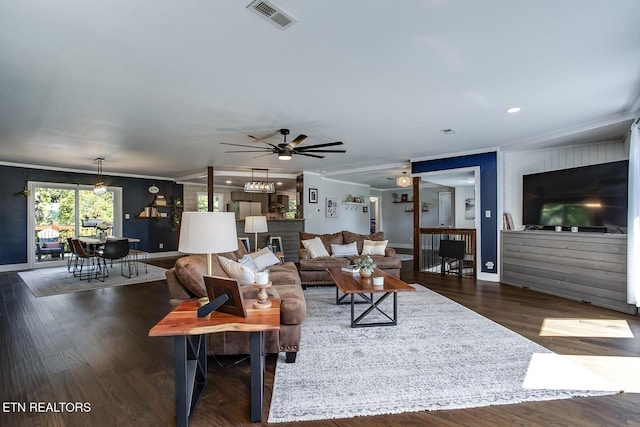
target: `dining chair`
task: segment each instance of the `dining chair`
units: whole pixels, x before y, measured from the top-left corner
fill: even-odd
[[[108,239],[105,244],[100,254],[102,261],[102,280],[108,277],[109,273],[106,260],[110,260],[111,264],[116,260],[120,261],[122,276],[129,278],[132,276],[131,272],[132,266],[129,257],[129,243],[128,239]],[[128,275],[124,273],[124,264],[127,263]]]
[[[68,262],[68,272],[73,272],[75,276],[75,268],[77,264],[77,257],[75,253],[74,247],[72,242],[73,238],[71,237],[67,237],[67,243],[70,252],[67,260]],[[73,271],[72,269],[73,266]]]
[[[78,277],[82,280],[86,280],[90,281],[94,277],[99,280],[98,275],[101,269],[100,263],[98,258],[99,254],[92,249],[86,250],[83,244],[77,239],[72,239],[72,242],[76,258],[76,261],[74,269],[74,277]],[[87,275],[83,277],[83,271],[85,268],[85,262],[88,269]],[[79,271],[77,266],[79,262],[80,266]],[[103,279],[100,281],[104,281],[104,277]]]

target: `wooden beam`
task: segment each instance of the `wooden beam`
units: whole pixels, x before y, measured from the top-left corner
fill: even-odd
[[[208,166],[207,171],[207,184],[208,206],[208,211],[213,213],[214,207],[214,170],[213,166]]]
[[[421,181],[421,177],[413,177],[413,271],[418,272],[420,267],[420,238],[421,216],[421,198],[420,200]]]

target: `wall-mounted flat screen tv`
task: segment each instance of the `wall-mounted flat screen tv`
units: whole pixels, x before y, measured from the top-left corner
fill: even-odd
[[[585,229],[606,229],[611,232],[626,232],[627,222],[628,178],[628,161],[621,161],[527,175],[523,175],[523,224],[531,226],[546,226],[581,227]]]

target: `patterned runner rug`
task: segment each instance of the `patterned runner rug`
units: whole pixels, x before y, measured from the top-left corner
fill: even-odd
[[[287,422],[446,409],[453,409],[610,394],[618,390],[593,373],[578,366],[573,366],[573,374],[594,380],[588,384],[597,384],[596,390],[565,390],[527,389],[523,387],[532,358],[536,355],[553,353],[543,347],[460,305],[419,285],[414,285],[418,291],[398,293],[398,326],[351,329],[350,324],[350,305],[335,306],[335,288],[308,288],[305,292],[307,304],[307,318],[303,324],[301,349],[294,364],[285,364],[282,353],[277,362],[274,387],[268,422]],[[391,297],[385,303],[391,310]]]
[[[81,280],[69,273],[66,266],[60,267],[41,268],[27,271],[19,272],[18,275],[29,288],[35,297],[40,297],[119,286],[128,285],[152,281],[165,279],[165,269],[147,264],[147,273],[143,264],[139,265],[139,276],[134,275],[130,278],[122,276],[119,264],[114,264],[113,268],[109,268],[109,275],[104,282],[94,279],[89,282],[86,280]]]

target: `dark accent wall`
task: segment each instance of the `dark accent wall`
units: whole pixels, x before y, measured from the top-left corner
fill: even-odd
[[[424,161],[412,163],[412,174],[470,167],[480,167],[480,190],[481,216],[480,220],[481,236],[481,272],[497,273],[499,268],[497,262],[497,241],[498,237],[497,220],[497,156],[495,152],[448,158]],[[488,269],[486,265],[487,261],[493,263],[493,269]],[[485,212],[491,210],[491,217],[486,219]]]
[[[15,195],[23,190],[28,181],[92,185],[97,181],[97,175],[9,166],[0,166],[0,199],[2,203],[0,210],[0,222],[1,226],[0,265],[27,263],[27,198]],[[178,232],[172,232],[170,219],[151,219],[137,218],[137,214],[146,206],[150,205],[155,197],[147,191],[149,186],[156,185],[169,201],[174,197],[183,198],[183,186],[174,182],[152,179],[120,177],[104,175],[105,186],[122,187],[122,212],[131,214],[129,220],[123,219],[123,236],[140,238],[139,248],[152,253],[157,252],[176,251],[178,243]],[[159,243],[164,243],[164,248],[159,250]]]

